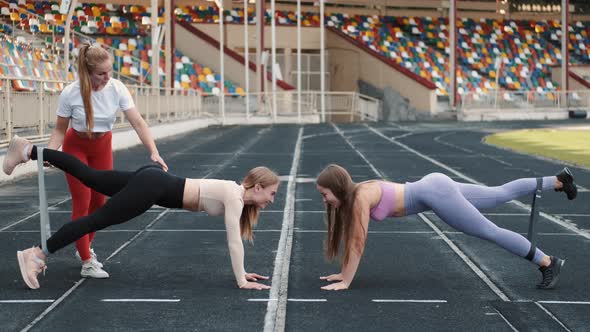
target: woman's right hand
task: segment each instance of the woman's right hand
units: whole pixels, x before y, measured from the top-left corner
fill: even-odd
[[[248,282],[240,287],[242,289],[246,289],[263,290],[270,289],[271,287],[260,283],[247,281]]]
[[[342,273],[337,273],[339,274],[334,274],[327,276],[321,276],[320,279],[322,280],[331,281],[329,282],[336,281],[343,281],[343,278]]]

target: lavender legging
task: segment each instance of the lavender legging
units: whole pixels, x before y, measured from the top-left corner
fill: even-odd
[[[466,234],[478,237],[495,243],[507,250],[521,257],[526,257],[531,247],[531,243],[523,236],[512,231],[499,227],[482,215],[478,209],[491,208],[522,196],[531,194],[536,190],[537,182],[535,178],[523,178],[495,187],[490,187],[456,182],[444,174],[438,173],[432,173],[415,182],[405,184],[405,207],[407,215],[415,214],[423,211],[432,210],[439,218],[452,227]],[[543,177],[543,191],[553,189],[556,176]],[[541,250],[536,249],[532,262],[539,265],[545,255]]]

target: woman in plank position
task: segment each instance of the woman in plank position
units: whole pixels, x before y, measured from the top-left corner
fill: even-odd
[[[377,180],[355,183],[345,168],[337,165],[330,165],[321,172],[316,181],[317,189],[321,194],[326,205],[327,225],[328,229],[326,251],[327,258],[332,260],[343,250],[341,272],[320,278],[334,283],[321,287],[326,290],[341,290],[349,287],[356,273],[365,245],[368,227],[370,219],[380,221],[388,217],[401,217],[431,210],[442,220],[452,227],[466,234],[478,237],[495,243],[501,247],[538,265],[542,275],[542,281],[536,286],[541,289],[550,289],[555,287],[558,281],[561,268],[565,261],[559,258],[547,255],[534,246],[522,235],[499,227],[482,215],[479,209],[490,208],[536,191],[537,178],[523,178],[495,187],[490,187],[456,182],[444,174],[438,173],[428,174],[418,181],[404,184]],[[555,176],[542,177],[542,190],[564,191],[570,201],[576,197],[578,191],[569,168],[565,168]]]
[[[271,287],[255,281],[269,278],[255,273],[247,273],[244,268],[244,252],[242,237],[251,240],[253,229],[257,222],[259,211],[274,201],[279,182],[278,176],[266,167],[257,167],[250,170],[244,178],[241,184],[231,181],[211,179],[198,179],[178,177],[165,172],[159,163],[142,167],[133,172],[112,170],[101,171],[89,167],[76,158],[66,153],[50,149],[43,149],[43,160],[80,180],[83,184],[100,193],[111,197],[106,204],[91,214],[64,225],[48,239],[47,243],[17,252],[20,269],[24,282],[32,289],[40,288],[37,275],[46,269],[45,261],[47,257],[77,240],[84,235],[114,225],[123,223],[143,213],[155,204],[168,208],[184,209],[192,211],[204,211],[213,216],[224,215],[229,249],[233,271],[239,288],[250,289],[267,289]],[[9,176],[17,165],[38,158],[38,148],[25,139],[15,136],[11,141],[3,165],[3,171]]]

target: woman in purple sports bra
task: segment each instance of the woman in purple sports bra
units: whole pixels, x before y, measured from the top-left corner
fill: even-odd
[[[524,237],[517,233],[497,226],[480,213],[478,209],[493,207],[525,195],[529,195],[536,191],[537,178],[523,178],[495,187],[490,187],[456,182],[444,174],[438,173],[428,174],[418,181],[404,184],[376,180],[355,183],[344,167],[332,164],[325,168],[319,175],[316,181],[317,188],[326,204],[327,232],[326,257],[331,260],[338,256],[342,245],[343,249],[342,266],[340,273],[320,278],[334,283],[321,287],[326,290],[338,290],[347,289],[351,283],[358,268],[365,244],[368,229],[369,219],[380,221],[388,217],[399,217],[431,210],[443,221],[461,232],[493,242],[501,247],[538,265],[542,275],[542,281],[536,286],[541,289],[554,288],[558,282],[560,270],[566,260],[547,255],[533,245]],[[564,191],[570,201],[576,197],[577,191],[572,174],[569,169],[565,168],[555,176],[542,177],[542,190]]]

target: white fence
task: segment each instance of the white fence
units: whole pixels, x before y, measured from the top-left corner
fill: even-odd
[[[262,93],[253,93],[246,96],[233,95],[225,97],[225,113],[221,112],[219,96],[204,96],[201,111],[206,114],[218,116],[219,118],[235,116],[258,117],[258,116],[275,118],[280,117],[289,117],[296,121],[303,117],[313,115],[323,117],[328,121],[373,121],[377,121],[381,106],[380,100],[352,92],[325,92],[325,110],[321,111],[321,94],[317,91],[302,91],[300,96],[294,91],[276,92],[276,112],[273,112],[273,96],[272,92]],[[245,107],[247,102],[250,107]]]
[[[326,92],[325,97],[325,110],[321,110],[321,94],[316,91],[301,91],[300,101],[296,91],[276,92],[276,109],[273,110],[273,96],[272,92],[244,95],[223,95],[223,110],[220,95],[203,95],[194,90],[154,89],[148,86],[128,86],[138,109],[148,124],[199,118],[215,119],[219,124],[234,123],[247,123],[249,119],[264,120],[268,122],[320,122],[322,118],[326,121],[378,121],[381,108],[380,101],[357,93],[339,92]],[[15,91],[12,87],[11,79],[28,80],[23,78],[0,77],[2,84],[0,91],[0,146],[5,144],[14,133],[34,139],[45,139],[50,135],[55,122],[59,92],[48,92],[41,88],[32,92]],[[116,128],[128,126],[121,111],[116,124]],[[29,79],[38,82],[58,82],[45,80]]]
[[[559,119],[568,118],[568,110],[590,110],[590,91],[553,91],[549,92],[527,91],[493,91],[484,94],[480,93],[469,93],[461,95],[461,102],[458,114],[459,119],[468,121],[473,120],[501,120],[524,119]]]

